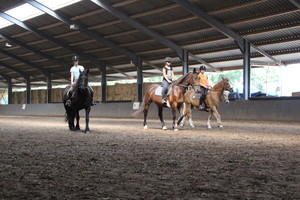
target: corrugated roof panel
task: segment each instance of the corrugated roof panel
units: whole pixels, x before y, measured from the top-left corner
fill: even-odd
[[[256,18],[260,16],[263,16],[268,15],[274,13],[280,12],[284,10],[289,10],[294,8],[294,6],[287,1],[285,0],[278,0],[276,1],[248,1],[243,3],[236,7],[232,7],[232,9],[224,9],[224,11],[216,13],[212,13],[213,16],[220,21],[224,23],[227,23],[235,21],[239,21],[247,19]]]

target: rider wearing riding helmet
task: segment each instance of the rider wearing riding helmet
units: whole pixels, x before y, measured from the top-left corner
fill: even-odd
[[[211,87],[208,81],[208,77],[204,74],[206,71],[206,67],[203,65],[201,65],[199,69],[200,84],[201,90],[201,94],[199,100],[199,109],[206,109],[207,112],[207,106],[205,102],[206,96],[209,89],[211,89]],[[205,106],[201,105],[204,103]]]
[[[71,106],[71,100],[74,94],[72,91],[73,91],[73,89],[74,85],[79,77],[80,73],[84,71],[84,67],[81,65],[79,65],[79,57],[75,55],[75,56],[72,57],[73,65],[70,70],[71,78],[71,86],[68,94],[68,99],[64,105]],[[91,92],[93,91],[91,87],[88,87]],[[91,105],[94,105],[93,101],[92,100]],[[73,94],[70,94],[71,93]]]
[[[71,67],[70,71],[71,75],[71,85],[73,85],[73,82],[74,84],[79,77],[81,71],[82,72],[84,71],[84,67],[80,65],[79,64],[79,57],[75,55],[75,56],[72,57],[73,64],[75,64]]]
[[[167,105],[167,101],[166,95],[168,90],[169,85],[173,82],[172,81],[176,80],[176,78],[174,74],[173,68],[171,66],[171,61],[172,61],[170,57],[166,57],[165,60],[165,66],[163,68],[163,72],[162,89],[162,103],[165,104],[169,107],[168,103]]]

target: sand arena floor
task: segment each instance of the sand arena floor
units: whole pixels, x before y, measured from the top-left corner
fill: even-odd
[[[82,131],[70,132],[62,117],[40,117],[0,116],[0,199],[300,199],[300,124],[294,123],[250,121],[223,121],[224,129],[218,129],[215,120],[212,122],[213,130],[206,130],[206,121],[194,121],[196,128],[192,129],[187,126],[177,132],[171,130],[161,131],[159,120],[148,120],[148,130],[142,130],[142,119],[117,119],[91,118],[90,123],[91,133],[85,135]],[[84,121],[82,117],[80,127],[84,130]],[[167,127],[171,128],[171,121],[167,120]]]

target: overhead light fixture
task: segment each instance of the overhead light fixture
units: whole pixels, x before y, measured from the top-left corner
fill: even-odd
[[[79,28],[80,27],[76,24],[71,24],[70,27],[71,30],[78,30]]]
[[[8,42],[6,42],[5,46],[9,48],[12,47],[12,44]]]

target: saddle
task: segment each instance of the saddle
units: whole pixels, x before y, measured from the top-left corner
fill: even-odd
[[[192,97],[192,99],[199,99],[201,95],[201,93],[202,92],[198,91],[197,92],[196,91]],[[210,90],[208,90],[206,96],[210,93]]]
[[[162,96],[162,86],[160,86],[156,88],[155,93],[156,96]],[[172,86],[170,84],[168,88],[167,95],[166,94],[167,98],[170,94],[172,90]]]

